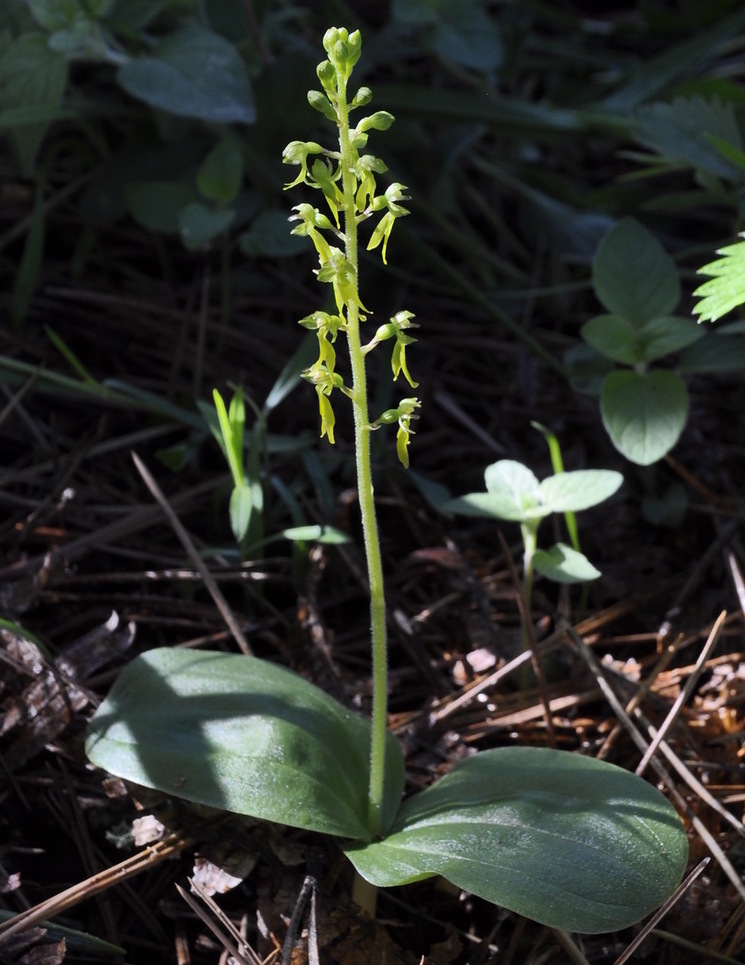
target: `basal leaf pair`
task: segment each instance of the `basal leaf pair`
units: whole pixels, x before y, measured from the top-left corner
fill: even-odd
[[[549,925],[584,932],[614,930],[640,918],[662,902],[678,882],[687,860],[687,844],[676,813],[654,788],[618,767],[578,755],[545,749],[513,747],[479,753],[460,764],[437,783],[400,804],[404,783],[404,759],[393,735],[387,736],[382,838],[373,840],[367,822],[370,724],[290,670],[248,656],[171,649],[151,650],[127,665],[90,724],[86,748],[91,761],[131,782],[216,808],[335,836],[359,874],[375,885],[391,888],[440,874],[463,889]]]

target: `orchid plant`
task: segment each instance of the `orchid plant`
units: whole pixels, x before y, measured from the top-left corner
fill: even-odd
[[[366,151],[369,135],[390,129],[394,117],[382,110],[354,118],[373,98],[366,86],[351,94],[349,81],[361,52],[361,33],[331,27],[322,40],[327,56],[316,70],[322,89],[309,91],[308,102],[336,127],[337,141],[331,149],[313,141],[290,143],[283,161],[300,166],[298,176],[286,187],[316,191],[324,210],[304,201],[293,208],[294,233],[308,237],[318,256],[317,281],[331,286],[332,311],[316,310],[300,321],[318,335],[318,358],[304,374],[317,393],[322,436],[335,441],[335,402],[347,396],[354,414],[357,479],[369,578],[372,661],[372,719],[368,721],[290,670],[252,656],[171,648],[150,650],[128,664],[88,726],[87,751],[92,762],[125,779],[189,800],[261,819],[335,836],[356,871],[356,897],[372,913],[375,888],[402,885],[440,874],[459,888],[550,926],[583,932],[615,930],[636,921],[665,900],[677,885],[687,862],[687,839],[675,810],[653,786],[620,768],[584,755],[543,748],[513,746],[473,753],[430,787],[403,799],[406,765],[399,744],[387,727],[386,618],[383,571],[374,504],[370,449],[370,434],[386,424],[396,424],[398,457],[406,467],[419,400],[407,393],[396,407],[369,417],[365,358],[384,343],[392,343],[392,373],[414,388],[406,354],[414,325],[410,311],[399,311],[363,345],[362,326],[372,313],[360,294],[359,238],[372,223],[367,249],[380,248],[385,263],[394,222],[406,214],[404,185],[377,186],[386,164]],[[346,339],[349,375],[343,373],[336,347]]]

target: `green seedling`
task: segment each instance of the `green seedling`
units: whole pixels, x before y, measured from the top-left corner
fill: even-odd
[[[243,443],[245,424],[245,403],[240,389],[233,396],[228,410],[218,390],[214,390],[213,396],[218,419],[218,425],[215,434],[227,460],[233,481],[233,488],[230,500],[230,519],[232,532],[239,544],[244,538],[248,529],[253,505],[253,493],[243,466]]]
[[[373,224],[367,248],[380,247],[384,258],[394,222],[403,214],[404,187],[395,183],[380,194],[377,182],[386,165],[365,151],[369,134],[388,129],[394,119],[383,110],[350,120],[373,96],[366,87],[351,95],[347,85],[361,51],[361,34],[334,27],[323,36],[327,57],[316,70],[323,90],[309,92],[309,103],[336,126],[339,143],[329,150],[315,142],[292,142],[284,159],[301,167],[293,186],[302,184],[325,202],[325,212],[305,202],[295,207],[296,233],[309,237],[318,255],[317,279],[329,286],[333,308],[308,315],[302,323],[316,331],[319,356],[305,374],[317,391],[322,433],[334,441],[334,401],[348,396],[354,411],[356,464],[369,576],[373,677],[373,720],[365,719],[288,669],[245,655],[156,648],[130,662],[89,724],[86,747],[92,762],[126,779],[195,802],[336,837],[363,885],[355,893],[372,912],[374,888],[401,885],[440,875],[463,890],[554,927],[585,932],[610,931],[635,922],[661,903],[678,884],[687,860],[687,840],[676,812],[655,788],[621,768],[577,754],[538,748],[509,747],[484,751],[469,757],[432,786],[401,801],[406,779],[402,751],[386,725],[387,672],[385,599],[370,466],[370,436],[380,425],[397,425],[399,458],[405,465],[418,399],[407,395],[396,407],[371,420],[367,410],[365,358],[383,343],[393,344],[392,372],[412,384],[404,351],[411,343],[411,314],[399,312],[363,346],[359,328],[370,312],[359,290],[358,230]],[[559,511],[588,505],[559,478],[537,485],[532,514],[520,503],[522,517],[541,519],[546,506]],[[340,337],[346,340],[351,378],[335,351]]]
[[[514,460],[502,460],[487,467],[485,474],[486,492],[472,493],[447,502],[442,507],[443,512],[482,517],[489,517],[519,523],[524,547],[523,566],[523,597],[529,613],[534,576],[536,572],[551,580],[562,583],[578,583],[596,579],[601,574],[579,549],[573,513],[599,504],[615,493],[624,481],[619,472],[607,470],[560,471],[540,482],[529,468]],[[538,549],[538,530],[541,522],[553,513],[570,514],[573,546],[559,542],[547,549]],[[528,637],[524,626],[523,640],[527,650]]]

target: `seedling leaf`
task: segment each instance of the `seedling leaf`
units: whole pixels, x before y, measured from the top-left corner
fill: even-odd
[[[557,543],[548,550],[537,550],[534,555],[533,562],[536,571],[547,578],[560,583],[580,583],[597,579],[601,574],[582,553],[563,543]]]
[[[230,497],[229,511],[231,530],[236,540],[240,543],[246,535],[251,519],[254,497],[254,486],[242,484],[234,487]]]
[[[460,888],[547,925],[587,933],[616,930],[635,922],[662,903],[676,887],[686,866],[688,851],[686,836],[676,812],[655,788],[619,767],[575,754],[547,749],[512,747],[482,752],[462,762],[435,785],[405,801],[388,837],[381,841],[347,849],[347,855],[363,877],[378,887],[401,885],[439,874]]]
[[[244,655],[163,648],[149,651],[127,665],[89,725],[85,750],[93,763],[122,778],[194,802],[287,825],[360,840],[369,840],[367,810],[369,723],[290,670]],[[386,795],[384,805],[384,829],[392,824],[403,786],[403,757],[395,739],[389,734],[386,751]]]
[[[504,519],[519,521],[528,518],[543,518],[549,511],[543,511],[539,481],[532,471],[521,463],[511,460],[501,460],[487,467],[485,471],[485,480],[487,492],[492,498],[494,506],[500,509],[494,513]]]
[[[593,283],[597,296],[611,314],[617,315],[638,326],[656,317],[670,314],[680,299],[680,284],[675,264],[652,234],[634,219],[624,218],[611,228],[600,243],[593,264]]]
[[[615,493],[622,486],[623,478],[620,473],[610,470],[577,470],[577,471],[558,473],[543,480],[540,484],[540,494],[547,511],[560,513],[581,511],[601,503]]]
[[[676,443],[685,425],[688,411],[688,394],[684,383],[677,373],[665,369],[642,373],[627,371],[612,372],[604,382],[601,399],[601,411],[604,425],[617,449],[629,460],[641,465],[648,465],[662,458]]]

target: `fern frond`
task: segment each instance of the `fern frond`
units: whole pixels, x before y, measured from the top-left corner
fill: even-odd
[[[735,308],[745,303],[745,241],[741,241],[716,251],[722,257],[701,268],[698,274],[713,276],[693,292],[694,296],[700,299],[692,311],[699,316],[699,322],[708,321],[715,321]]]

